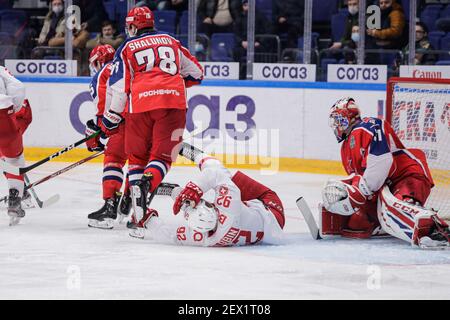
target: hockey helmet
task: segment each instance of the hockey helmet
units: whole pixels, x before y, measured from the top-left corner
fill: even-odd
[[[189,228],[196,231],[201,232],[207,232],[215,230],[217,226],[218,220],[218,211],[216,207],[211,203],[201,199],[197,206],[193,207],[190,205],[186,206],[184,210],[184,216],[187,221]]]
[[[126,30],[127,35],[131,26],[135,26],[136,29],[139,30],[147,28],[154,28],[154,14],[148,7],[144,6],[142,7],[136,7],[131,9],[128,13],[126,19]]]
[[[329,126],[332,128],[338,142],[341,142],[346,139],[352,128],[357,121],[361,119],[361,114],[359,108],[356,104],[354,99],[350,97],[346,97],[339,100],[333,105],[330,111],[329,122]]]
[[[99,45],[94,48],[91,52],[89,58],[89,64],[92,66],[98,67],[96,66],[102,67],[107,63],[113,60],[114,58],[115,50],[111,45],[107,44],[105,45]]]

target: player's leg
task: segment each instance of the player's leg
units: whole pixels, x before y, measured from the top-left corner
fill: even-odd
[[[261,201],[272,215],[274,216],[281,229],[283,229],[285,224],[285,217],[284,212],[283,205],[280,199],[276,193],[269,188],[246,175],[240,171],[238,171],[233,175],[232,180],[241,191],[241,201],[247,201],[256,199]]]
[[[150,188],[150,192],[156,189],[170,169],[173,161],[175,161],[181,147],[180,143],[182,139],[182,135],[186,124],[186,111],[177,109],[159,109],[151,112],[154,121],[152,145],[150,157],[145,169],[145,174],[152,177]]]
[[[132,219],[132,224],[136,224],[144,215],[146,211],[146,205],[148,189],[147,184],[148,179],[144,175],[144,171],[149,159],[152,145],[154,120],[150,117],[150,112],[143,112],[145,113],[128,114],[125,124],[125,150],[128,157],[128,172],[132,203],[133,212]]]
[[[381,194],[378,212],[380,222],[384,230],[390,234],[398,238],[409,242],[414,245],[418,245],[425,248],[432,247],[441,248],[450,246],[449,242],[450,232],[447,224],[432,210],[423,208],[423,205],[426,201],[431,190],[431,184],[423,177],[419,175],[412,175],[401,180],[393,185],[389,188],[384,188]]]
[[[94,227],[110,229],[113,228],[114,221],[117,217],[117,212],[119,201],[121,197],[121,189],[124,177],[123,168],[126,162],[127,157],[124,151],[124,133],[125,129],[123,125],[120,125],[118,133],[110,137],[107,143],[105,150],[104,165],[102,183],[104,205],[98,210],[88,215],[89,221],[89,226]]]
[[[23,152],[23,145],[22,136],[19,131],[9,113],[9,109],[0,110],[0,152],[4,160],[10,164],[19,167],[25,167],[25,162]],[[21,206],[21,202],[24,192],[24,179],[22,175],[18,176],[10,174],[5,174],[8,184],[9,189],[8,208],[8,213],[11,217],[20,218],[24,217],[25,213]]]

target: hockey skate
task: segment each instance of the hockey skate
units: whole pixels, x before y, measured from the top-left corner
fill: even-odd
[[[132,200],[130,194],[124,193],[121,198],[118,207],[118,222],[119,224],[122,223],[125,218],[128,217],[131,209],[132,204]]]
[[[21,204],[22,199],[19,195],[19,191],[16,189],[10,189],[9,191],[8,206],[8,214],[10,218],[10,222],[9,224],[10,226],[17,225],[20,221],[25,215],[25,212],[22,207]]]
[[[132,202],[133,212],[131,219],[127,224],[127,228],[134,229],[138,228],[138,222],[142,220],[147,210],[148,205],[147,200],[147,195],[150,189],[151,182],[152,178],[152,174],[144,174],[140,180],[136,184],[131,187],[131,198]]]
[[[431,232],[428,236],[424,236],[419,239],[418,245],[421,249],[434,250],[441,250],[450,249],[450,230],[448,225],[435,215],[431,217],[435,224]]]
[[[120,198],[120,193],[115,196],[106,200],[102,208],[88,215],[89,223],[88,221],[88,226],[91,227],[103,229],[113,229],[114,225],[114,221],[116,220],[117,216],[118,203]]]
[[[145,235],[145,230],[147,226],[147,224],[153,216],[154,217],[158,217],[158,213],[156,210],[152,209],[148,208],[150,209],[147,209],[146,213],[143,217],[139,222],[135,223],[135,228],[132,229],[129,234],[130,236],[135,238],[144,239]]]

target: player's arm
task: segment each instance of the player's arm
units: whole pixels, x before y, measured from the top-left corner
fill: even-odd
[[[390,145],[381,123],[373,126],[371,131],[373,134],[371,137],[366,133],[369,144],[366,154],[366,168],[363,175],[363,178],[370,192],[374,193],[379,191],[385,183],[393,163],[393,157],[390,149]]]
[[[180,45],[180,73],[183,78],[185,82],[186,87],[191,87],[191,86],[200,84],[203,79],[204,73],[202,66],[199,63],[195,56],[190,53],[188,49]]]
[[[5,85],[6,90],[6,94],[12,98],[15,112],[19,111],[22,106],[23,102],[25,98],[25,87],[23,83],[17,79],[5,68],[1,66],[0,71],[0,76],[3,80]]]
[[[206,154],[202,153],[196,157],[195,162],[199,167],[201,171],[200,177],[194,181],[190,181],[179,194],[175,200],[173,208],[175,215],[179,212],[182,206],[186,201],[191,202],[195,207],[199,202],[203,195],[210,190],[215,188],[220,185],[225,186],[234,186],[232,181],[230,172],[226,169],[220,161]]]
[[[108,136],[109,135],[114,134],[118,129],[119,124],[123,121],[123,117],[121,115],[125,108],[127,101],[129,92],[131,77],[131,72],[127,57],[123,48],[119,48],[112,63],[111,75],[109,79],[109,85],[111,92],[111,102],[109,108],[105,108],[102,121],[102,128]]]

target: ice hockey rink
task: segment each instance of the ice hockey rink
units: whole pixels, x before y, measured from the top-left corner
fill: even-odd
[[[284,172],[266,176],[255,170],[244,170],[247,174],[271,187],[280,195],[286,210],[286,239],[283,245],[275,246],[259,245],[248,247],[214,248],[183,247],[158,244],[130,237],[124,224],[112,230],[93,229],[87,226],[87,214],[101,207],[101,164],[89,163],[51,180],[35,188],[40,198],[45,199],[55,194],[60,194],[60,201],[48,208],[29,210],[19,225],[10,228],[5,210],[0,214],[0,299],[364,299],[450,299],[450,254],[446,251],[421,251],[397,239],[379,239],[363,240],[333,239],[313,240],[302,217],[295,204],[295,200],[303,195],[314,211],[319,200],[321,187],[329,176],[324,175]],[[195,167],[174,167],[164,180],[182,185],[199,173]],[[172,202],[170,198],[156,196],[153,205],[168,223],[175,222],[171,210]],[[66,165],[54,161],[37,169],[29,177],[33,182]],[[6,194],[6,184],[2,176],[0,183],[2,194]]]

